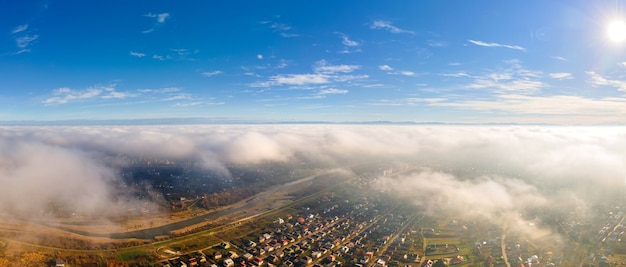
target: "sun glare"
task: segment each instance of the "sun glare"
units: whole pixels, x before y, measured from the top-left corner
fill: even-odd
[[[607,32],[609,39],[614,42],[621,42],[626,39],[626,24],[622,21],[615,21],[611,23],[610,23],[608,27]]]

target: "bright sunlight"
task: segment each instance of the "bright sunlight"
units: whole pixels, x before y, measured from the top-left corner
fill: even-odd
[[[613,21],[615,22],[610,23],[608,27],[607,33],[610,40],[614,42],[622,42],[625,38],[626,40],[626,24],[622,21]]]

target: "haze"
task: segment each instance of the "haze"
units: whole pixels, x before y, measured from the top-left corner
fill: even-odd
[[[398,192],[419,204],[435,210],[470,211],[487,215],[502,211],[514,213],[528,206],[553,208],[561,203],[581,203],[577,208],[582,210],[607,196],[606,192],[625,188],[626,128],[618,127],[408,126],[295,125],[190,125],[186,126],[86,126],[64,127],[3,127],[0,136],[0,183],[0,201],[3,213],[17,214],[21,217],[31,217],[42,212],[51,201],[57,201],[83,213],[100,214],[104,211],[113,212],[130,193],[114,186],[120,183],[119,171],[127,159],[140,157],[167,160],[191,160],[203,168],[228,178],[230,164],[260,164],[274,162],[305,162],[330,164],[340,167],[357,162],[384,161],[421,168],[419,172],[402,175],[398,178],[381,178],[382,188]],[[424,192],[438,193],[426,196]]]

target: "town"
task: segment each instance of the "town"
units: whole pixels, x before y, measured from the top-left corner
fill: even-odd
[[[549,209],[529,212],[517,224],[503,223],[499,224],[480,216],[470,217],[445,210],[433,210],[404,199],[388,188],[381,188],[380,179],[394,179],[420,170],[405,164],[380,162],[352,165],[350,172],[313,166],[295,172],[283,165],[269,165],[264,169],[240,168],[235,178],[225,181],[216,190],[193,182],[193,172],[175,163],[167,163],[154,166],[142,163],[141,167],[133,167],[133,171],[154,182],[154,188],[160,189],[172,211],[186,212],[192,216],[178,223],[178,227],[153,225],[146,230],[131,231],[120,236],[143,236],[140,242],[123,243],[117,250],[103,247],[94,255],[93,251],[80,252],[79,246],[69,250],[52,246],[36,254],[54,266],[87,266],[238,267],[279,266],[296,267],[349,266],[353,267],[464,266],[607,266],[626,266],[626,247],[623,224],[626,211],[615,202],[596,207],[595,214],[584,216],[566,210],[559,213]],[[204,203],[224,192],[236,190],[245,184],[257,186],[256,190],[240,196],[230,194],[230,200],[220,199],[222,207],[211,207]],[[2,239],[0,252],[6,253],[15,243],[6,234]],[[132,212],[137,216],[149,216],[150,212]],[[283,177],[270,183],[270,177]],[[124,174],[132,181],[132,172]],[[418,192],[414,194],[429,194],[437,192]],[[145,223],[134,227],[141,230]],[[86,259],[83,253],[91,253]]]

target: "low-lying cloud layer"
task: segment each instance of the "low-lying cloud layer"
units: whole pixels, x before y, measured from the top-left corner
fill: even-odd
[[[480,213],[495,222],[506,217],[497,214],[517,214],[529,208],[548,207],[560,204],[574,206],[581,212],[616,188],[626,188],[626,128],[616,127],[415,126],[291,125],[180,125],[176,126],[78,126],[56,127],[1,127],[0,132],[0,207],[4,213],[39,214],[55,205],[64,205],[83,214],[101,214],[103,210],[112,213],[118,208],[128,204],[129,192],[121,192],[115,185],[120,182],[118,169],[127,159],[137,157],[195,161],[208,170],[228,175],[227,164],[256,164],[268,162],[310,161],[316,163],[347,164],[369,160],[390,161],[404,164],[413,171],[377,180],[383,187],[394,191],[431,210],[444,210],[462,213]]]

